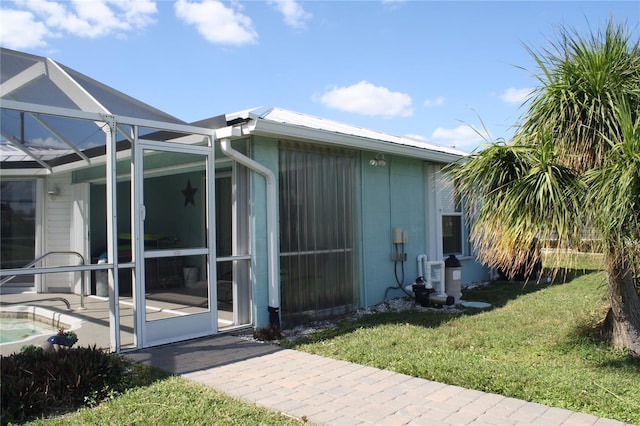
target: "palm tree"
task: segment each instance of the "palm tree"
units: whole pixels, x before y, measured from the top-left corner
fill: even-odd
[[[531,264],[532,247],[538,242],[556,238],[559,249],[576,247],[585,229],[591,229],[602,243],[611,308],[607,316],[614,346],[628,349],[640,356],[640,298],[633,279],[640,275],[640,46],[623,26],[609,22],[605,30],[585,36],[561,27],[559,41],[539,52],[527,48],[539,67],[536,77],[541,85],[534,91],[510,143],[494,142],[448,170],[465,200],[469,217],[472,221],[471,239],[481,262],[512,273],[523,264]],[[558,249],[559,257],[566,251]]]

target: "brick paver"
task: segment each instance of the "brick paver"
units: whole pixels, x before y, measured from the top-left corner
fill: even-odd
[[[411,377],[387,371],[250,341],[229,335],[217,336],[131,352],[127,356],[140,362],[160,368],[217,389],[231,395],[298,418],[305,418],[312,424],[333,426],[366,425],[462,425],[485,426],[537,425],[624,426],[622,422],[520,400]]]

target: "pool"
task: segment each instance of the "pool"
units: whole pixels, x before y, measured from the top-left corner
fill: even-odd
[[[0,344],[3,343],[14,342],[45,334],[55,334],[58,330],[54,327],[26,317],[16,317],[16,318],[0,316]]]
[[[27,344],[38,337],[57,334],[59,329],[72,330],[76,331],[81,326],[81,321],[71,316],[40,307],[19,305],[19,306],[0,307],[0,345],[19,343]]]

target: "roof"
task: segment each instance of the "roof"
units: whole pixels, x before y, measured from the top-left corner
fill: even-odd
[[[56,166],[81,161],[89,165],[92,157],[104,155],[107,138],[104,131],[109,117],[114,116],[165,124],[174,128],[188,125],[181,120],[129,96],[53,60],[48,58],[0,48],[0,170],[17,169],[44,169],[50,171]],[[280,138],[292,138],[384,153],[403,155],[431,161],[444,162],[455,161],[468,153],[462,151],[411,138],[399,136],[276,107],[250,109],[214,117],[191,124],[203,129],[218,129],[241,125],[244,134],[267,135]],[[168,127],[139,127],[140,136],[161,140],[176,138],[182,130],[170,131],[157,131]],[[116,150],[129,149],[131,129],[120,126]]]
[[[262,107],[242,111],[226,115],[227,123],[245,121],[244,129],[245,133],[266,135],[280,137],[289,137],[338,145],[347,147],[377,151],[385,153],[409,156],[433,161],[444,162],[454,161],[468,154],[467,152],[453,148],[432,144],[422,140],[391,134],[354,125],[344,123],[276,107]]]
[[[0,151],[2,168],[36,168],[49,167],[67,161],[87,160],[86,150],[106,145],[105,133],[100,130],[104,122],[70,119],[59,114],[45,112],[61,109],[79,112],[121,116],[174,124],[187,124],[181,120],[88,77],[49,58],[33,55],[0,47],[0,100],[2,108],[0,118]],[[43,113],[9,108],[11,104],[37,105]]]
[[[10,99],[23,102],[94,112],[115,114],[129,117],[174,123],[186,124],[183,121],[80,73],[49,58],[33,55],[4,48],[0,48],[0,84],[2,88],[0,95],[2,99]]]

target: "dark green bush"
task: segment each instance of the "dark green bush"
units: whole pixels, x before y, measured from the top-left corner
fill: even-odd
[[[1,375],[0,391],[1,395],[0,414],[0,424],[21,422],[38,417],[59,414],[74,410],[81,406],[100,402],[111,394],[122,389],[122,381],[127,365],[119,356],[107,353],[95,347],[89,348],[74,348],[48,352],[35,347],[26,347],[19,353],[0,357]]]

